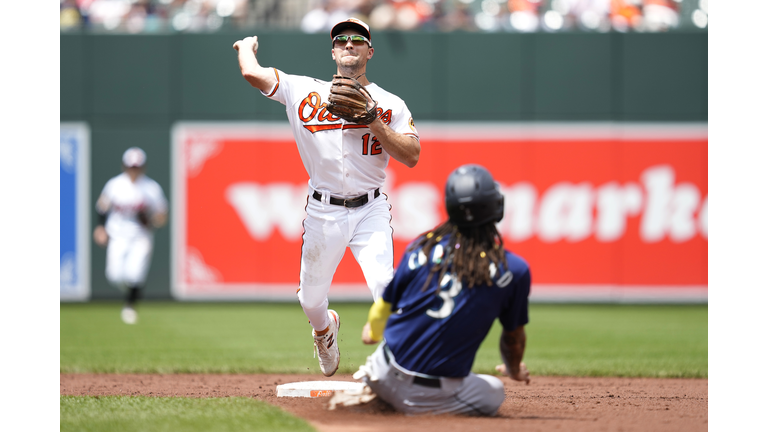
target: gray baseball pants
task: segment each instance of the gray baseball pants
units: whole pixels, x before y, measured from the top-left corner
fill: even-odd
[[[407,370],[397,363],[383,341],[355,375],[355,378],[362,379],[376,395],[399,411],[409,414],[458,414],[482,416],[494,416],[505,398],[503,383],[496,377],[471,373],[463,378],[437,377],[415,373]]]

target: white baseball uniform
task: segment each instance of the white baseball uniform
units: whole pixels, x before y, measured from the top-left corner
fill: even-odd
[[[264,95],[285,105],[287,114],[302,161],[309,176],[307,214],[304,224],[301,264],[299,300],[314,329],[321,330],[327,326],[328,293],[334,273],[347,247],[351,249],[362,270],[374,300],[380,297],[387,283],[392,279],[394,258],[390,207],[381,188],[386,177],[385,170],[390,159],[368,126],[346,122],[325,110],[332,83],[308,77],[287,74],[273,68],[278,82]],[[403,100],[370,82],[365,88],[378,103],[382,121],[396,132],[419,138],[411,114]],[[367,201],[364,205],[349,207],[362,202]],[[343,204],[344,199],[353,201]]]
[[[167,212],[168,206],[167,200],[159,184],[145,175],[140,175],[134,184],[127,173],[122,173],[108,181],[104,187],[97,203],[97,211],[102,213],[108,208],[108,214],[105,226],[109,239],[107,250],[106,277],[110,282],[122,289],[132,286],[143,285],[146,280],[153,248],[153,230],[143,225],[138,218],[139,212],[143,211],[150,217],[155,214]]]

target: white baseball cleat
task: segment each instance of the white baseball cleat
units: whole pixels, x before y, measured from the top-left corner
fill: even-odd
[[[132,308],[127,306],[122,309],[121,314],[121,318],[125,324],[129,324],[131,325],[136,324],[137,320],[137,312]]]
[[[332,310],[328,310],[328,314],[330,321],[328,331],[323,335],[316,335],[314,329],[313,332],[315,350],[318,356],[321,370],[326,377],[333,376],[339,367],[340,359],[340,353],[337,339],[340,326],[340,319],[338,314]]]

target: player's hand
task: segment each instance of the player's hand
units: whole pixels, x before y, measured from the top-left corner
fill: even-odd
[[[153,228],[160,228],[164,226],[166,224],[167,220],[167,213],[163,212],[159,213],[155,213],[153,216],[151,220],[152,222]]]
[[[103,225],[99,225],[94,229],[93,236],[95,243],[101,247],[105,247],[108,243],[109,237]]]
[[[247,37],[234,43],[232,48],[239,52],[240,48],[251,49],[256,54],[258,47],[258,39],[256,35],[251,37]]]
[[[510,377],[514,380],[524,382],[529,385],[530,381],[530,374],[526,367],[525,363],[521,362],[518,373],[510,375],[505,364],[501,364],[496,366],[495,370],[501,374],[501,375]]]
[[[520,364],[519,372],[515,375],[511,375],[511,378],[517,381],[525,382],[527,384],[531,383],[530,382],[530,374],[526,366],[522,361]]]
[[[509,376],[508,372],[507,371],[506,365],[502,363],[502,364],[497,365],[495,368],[495,370],[503,376]]]
[[[369,345],[376,344],[378,341],[371,339],[370,334],[370,330],[371,330],[369,321],[368,323],[367,321],[364,327],[363,326],[362,334],[361,338],[362,338],[363,343]]]

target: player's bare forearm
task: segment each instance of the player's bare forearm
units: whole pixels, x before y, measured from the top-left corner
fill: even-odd
[[[381,120],[377,119],[368,126],[381,144],[384,150],[392,157],[412,169],[418,163],[420,152],[420,142],[414,137],[403,134],[397,133]]]
[[[526,334],[523,326],[520,326],[512,331],[503,331],[500,340],[500,351],[505,366],[503,371],[513,379],[529,383],[529,374],[525,365],[522,361],[526,343]]]
[[[242,76],[254,87],[266,92],[270,90],[276,83],[277,79],[272,69],[261,67],[257,60],[256,55],[258,47],[258,40],[256,36],[247,37],[234,43],[233,47],[238,53],[238,60]]]

